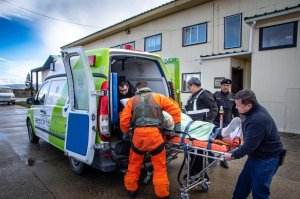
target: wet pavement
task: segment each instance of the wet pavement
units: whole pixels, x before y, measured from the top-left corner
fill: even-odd
[[[73,174],[69,168],[67,159],[62,152],[49,144],[40,140],[38,144],[32,144],[28,142],[26,123],[26,113],[27,109],[16,105],[0,105],[0,198],[6,199],[15,198],[41,198],[45,199],[52,198],[62,199],[99,198],[126,198],[127,194],[124,189],[123,184],[123,174],[119,172],[104,173],[91,168],[87,174],[80,176]],[[299,198],[300,192],[300,135],[283,133],[281,134],[284,145],[288,150],[287,158],[284,165],[280,167],[276,175],[273,179],[271,190],[271,195],[273,199],[290,199]],[[243,166],[245,159],[246,158],[229,162],[229,169],[223,169],[218,165],[209,171],[211,182],[209,191],[205,193],[200,190],[194,190],[190,192],[190,198],[206,198],[211,199],[230,198],[233,191],[239,174]],[[177,174],[182,162],[182,156],[171,163],[168,168],[168,172],[170,181],[170,194],[171,198],[180,198],[179,186],[177,182]],[[154,192],[152,183],[145,185],[141,185],[138,192],[138,198],[154,198]]]

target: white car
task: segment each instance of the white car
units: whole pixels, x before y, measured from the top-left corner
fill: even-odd
[[[7,87],[0,87],[0,103],[15,104],[15,96],[11,88]]]

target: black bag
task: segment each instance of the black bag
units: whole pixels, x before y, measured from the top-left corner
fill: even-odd
[[[129,156],[129,154],[131,146],[131,141],[129,140],[122,140],[118,142],[115,146],[115,153],[118,155],[124,155]]]
[[[279,166],[282,166],[284,163],[285,158],[287,151],[286,149],[283,149],[279,155]]]

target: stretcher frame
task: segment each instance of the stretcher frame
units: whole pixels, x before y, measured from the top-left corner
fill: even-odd
[[[226,153],[222,152],[200,147],[192,146],[192,141],[190,140],[188,144],[182,143],[166,142],[166,148],[171,151],[167,159],[167,165],[175,159],[179,153],[183,153],[186,159],[185,163],[185,167],[186,179],[184,184],[178,183],[182,186],[179,189],[181,193],[181,199],[189,199],[189,191],[196,189],[200,189],[207,193],[209,189],[210,182],[204,176],[207,171],[213,167],[219,162],[224,160],[223,155]],[[190,172],[191,164],[191,155],[199,156],[204,158],[202,169],[198,174],[191,176]],[[213,152],[214,156],[208,154]],[[179,171],[179,176],[182,171]],[[210,161],[207,160],[210,159]]]

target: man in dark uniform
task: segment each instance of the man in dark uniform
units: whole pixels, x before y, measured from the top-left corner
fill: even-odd
[[[200,80],[196,77],[192,77],[188,82],[188,88],[191,94],[192,94],[187,101],[187,105],[185,106],[186,112],[193,120],[194,121],[198,120],[199,121],[205,121],[213,123],[218,111],[217,103],[215,101],[213,96],[211,92],[202,88]],[[193,163],[191,167],[190,173],[192,176],[198,174],[203,168],[203,157],[191,155],[191,161],[195,160],[194,161],[194,165]],[[208,173],[205,173],[205,177],[209,182],[209,178],[207,174]]]
[[[222,107],[224,112],[222,113],[223,115],[223,123],[222,128],[223,128],[229,125],[229,124],[233,118],[234,117],[239,117],[239,115],[238,111],[235,107],[234,94],[230,93],[231,85],[232,81],[229,79],[225,79],[221,81],[221,91],[218,91],[213,94],[215,100],[219,109],[217,117],[215,118],[213,123],[217,126],[220,127],[220,107]],[[227,168],[229,167],[227,161],[221,161],[220,164],[223,168]]]
[[[214,120],[217,114],[218,110],[217,104],[211,92],[202,88],[200,80],[196,77],[192,77],[188,82],[188,87],[191,94],[192,94],[187,101],[187,105],[185,106],[186,112],[194,121],[198,120],[199,121],[205,121],[213,123]]]

